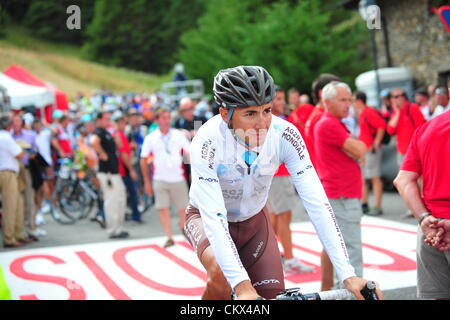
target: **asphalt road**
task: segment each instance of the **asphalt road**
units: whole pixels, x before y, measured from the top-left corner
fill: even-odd
[[[99,224],[88,219],[78,221],[75,225],[61,225],[54,221],[50,215],[46,215],[46,224],[40,227],[47,231],[46,237],[41,237],[39,241],[17,249],[8,249],[0,248],[0,253],[9,250],[15,250],[62,246],[110,241],[105,230],[100,228]],[[144,224],[137,224],[129,221],[125,222],[125,230],[130,233],[130,239],[140,239],[160,236],[164,236],[156,210],[152,208],[143,215]],[[383,212],[382,218],[409,224],[416,225],[415,219],[403,217],[406,211],[406,206],[396,192],[385,192],[383,199]],[[384,291],[385,298],[391,300],[416,300],[416,287],[410,287],[401,289],[389,290]],[[294,222],[303,222],[309,219],[303,207],[299,202],[293,211],[293,218]],[[182,234],[178,228],[176,213],[172,212],[172,228],[175,234]]]

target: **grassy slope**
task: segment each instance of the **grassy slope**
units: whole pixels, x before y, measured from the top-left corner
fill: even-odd
[[[18,64],[45,81],[50,82],[68,94],[70,98],[74,98],[79,91],[89,95],[94,89],[103,88],[120,92],[152,92],[158,89],[163,82],[170,81],[171,75],[158,76],[146,73],[120,68],[110,67],[81,59],[80,48],[68,45],[52,43],[36,39],[28,35],[26,31],[20,28],[12,27],[2,30],[4,37],[0,38],[0,71],[4,71],[9,65]]]

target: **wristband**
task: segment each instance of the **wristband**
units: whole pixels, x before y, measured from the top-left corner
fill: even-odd
[[[430,212],[426,212],[422,213],[419,217],[419,224],[420,226],[422,222],[427,216],[431,215]]]

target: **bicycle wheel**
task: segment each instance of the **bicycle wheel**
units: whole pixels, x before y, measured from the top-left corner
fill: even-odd
[[[78,220],[82,217],[86,206],[88,202],[87,196],[84,194],[76,181],[67,180],[61,183],[61,184],[56,192],[56,199],[59,205],[59,209],[60,209],[62,213],[71,219]]]
[[[95,205],[98,201],[99,194],[97,190],[90,183],[86,183],[86,181],[80,180],[79,184],[82,190],[81,192],[85,195],[86,195],[87,199],[85,207],[82,213],[81,219],[84,219],[88,217],[92,212],[95,207]]]
[[[58,207],[52,206],[51,211],[52,218],[57,222],[61,224],[66,225],[74,224],[77,220],[72,218],[71,217],[66,215],[61,212]]]
[[[143,214],[149,210],[153,207],[155,202],[154,203],[154,198],[150,197],[145,194],[143,197],[143,207],[141,211],[141,214]]]

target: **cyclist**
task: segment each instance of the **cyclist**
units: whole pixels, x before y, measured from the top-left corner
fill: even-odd
[[[238,299],[274,298],[278,292],[284,289],[283,269],[277,242],[265,207],[272,178],[280,164],[284,162],[301,197],[318,234],[334,265],[340,280],[359,299],[363,299],[360,291],[368,281],[355,276],[354,269],[350,264],[344,242],[331,207],[318,177],[311,162],[303,140],[295,126],[271,113],[271,102],[275,94],[273,79],[264,68],[256,66],[240,66],[219,71],[214,80],[214,94],[216,102],[220,105],[219,113],[200,128],[191,145],[192,173],[192,185],[190,191],[190,203],[186,209],[186,221],[184,231],[207,272],[208,280],[202,299],[229,299],[232,289]],[[377,295],[383,297],[378,288]]]

